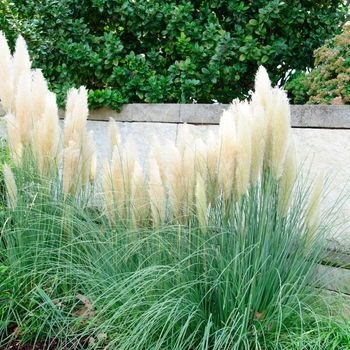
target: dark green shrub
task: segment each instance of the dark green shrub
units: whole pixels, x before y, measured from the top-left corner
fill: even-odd
[[[349,50],[350,40],[350,32],[348,27],[345,27],[342,33],[333,37],[331,40],[326,40],[323,46],[315,51],[315,68],[309,73],[301,73],[294,79],[289,82],[286,87],[294,103],[327,104],[350,104],[350,87],[349,83],[350,77],[350,54]]]
[[[105,105],[118,110],[121,104],[143,102],[151,103],[190,102],[192,97],[201,103],[211,103],[212,98],[224,103],[231,102],[233,98],[244,98],[253,86],[254,76],[258,66],[263,64],[269,72],[272,82],[284,81],[286,72],[290,69],[304,69],[312,66],[314,49],[320,46],[324,39],[339,31],[339,25],[344,19],[344,6],[342,0],[304,1],[294,1],[293,6],[280,0],[266,1],[234,1],[222,0],[180,1],[74,0],[48,0],[37,2],[26,0],[9,1],[3,0],[0,4],[0,27],[12,43],[19,32],[28,44],[34,66],[42,68],[62,106],[66,90],[70,87],[84,85],[90,90],[89,99],[91,109]]]

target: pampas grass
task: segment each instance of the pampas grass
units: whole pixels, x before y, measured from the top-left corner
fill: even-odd
[[[43,179],[46,178],[53,178],[55,175],[59,166],[60,140],[60,129],[58,121],[58,110],[56,102],[56,96],[52,92],[48,92],[42,96],[44,96],[44,109],[41,116],[37,120],[33,129],[32,141],[33,155],[37,160],[38,170]]]
[[[14,94],[16,94],[18,89],[20,85],[20,79],[22,75],[26,76],[30,75],[31,71],[31,63],[29,55],[25,41],[21,35],[19,35],[16,41],[14,54],[13,55],[13,66],[14,78],[13,82],[14,90]]]
[[[325,177],[323,171],[319,176],[314,186],[310,196],[306,211],[305,224],[308,229],[307,238],[307,244],[310,245],[314,241],[316,233],[320,223],[321,214],[321,210],[320,205],[322,197],[324,187]]]
[[[236,164],[235,175],[234,188],[237,200],[239,200],[245,193],[248,187],[250,178],[251,161],[252,157],[252,145],[251,134],[249,126],[249,115],[247,116],[241,115],[238,120],[237,124],[236,145]],[[245,108],[247,113],[249,113],[249,109]]]
[[[130,135],[123,145],[115,121],[110,119],[110,142],[109,159],[104,159],[100,180],[95,183],[95,148],[92,132],[87,132],[87,92],[85,88],[70,90],[67,99],[64,135],[60,135],[55,97],[49,92],[40,71],[31,72],[26,53],[22,58],[18,55],[26,48],[23,39],[19,39],[13,59],[18,70],[15,80],[24,84],[17,87],[14,108],[10,106],[6,117],[10,144],[15,165],[13,171],[5,163],[4,174],[9,206],[3,208],[5,218],[0,237],[1,272],[0,297],[6,301],[0,304],[0,342],[7,343],[6,328],[15,320],[20,330],[19,339],[36,341],[43,338],[48,348],[52,339],[58,339],[60,348],[78,348],[82,339],[89,339],[90,348],[198,350],[221,349],[273,349],[290,347],[291,337],[298,348],[305,347],[305,334],[322,331],[316,314],[318,305],[315,274],[326,248],[324,237],[329,225],[321,225],[320,203],[323,183],[322,176],[311,193],[301,184],[296,186],[295,156],[290,139],[289,111],[288,102],[283,91],[271,88],[266,70],[260,67],[256,77],[256,89],[250,102],[234,102],[221,118],[218,135],[210,131],[206,140],[195,139],[187,126],[183,128],[176,145],[169,141],[161,143],[155,137],[148,156],[148,168],[141,166],[146,163],[139,158],[135,142]],[[328,344],[324,339],[321,344],[326,348]]]
[[[225,200],[230,197],[233,188],[234,180],[235,167],[236,145],[236,128],[234,119],[229,111],[224,111],[220,121],[219,136],[219,157],[218,178],[221,189]]]
[[[14,96],[13,94],[14,86],[14,76],[13,59],[6,39],[4,34],[0,31],[0,51],[1,55],[0,64],[0,82],[1,80],[0,89],[0,96],[1,102],[3,106],[6,111],[11,112],[11,109]]]
[[[203,234],[206,234],[208,222],[207,221],[207,200],[206,193],[205,182],[200,173],[197,173],[196,180],[196,188],[195,192],[196,206],[198,218],[199,226]]]
[[[252,102],[252,114],[250,118],[250,125],[251,137],[252,157],[250,173],[250,181],[252,186],[255,186],[259,178],[261,173],[264,160],[265,147],[266,143],[267,135],[267,123],[265,111],[264,107],[260,104],[256,105]]]
[[[39,121],[43,116],[46,106],[47,102],[46,101],[46,96],[49,92],[48,88],[47,83],[40,69],[35,69],[32,74],[32,82],[31,86],[32,94],[32,117],[35,122]],[[55,99],[56,101],[56,96]]]
[[[7,189],[8,199],[8,204],[11,209],[15,209],[17,205],[17,197],[18,199],[17,191],[17,187],[13,172],[11,170],[8,164],[4,163],[3,166],[3,171],[5,183]]]
[[[282,176],[280,180],[279,196],[278,203],[279,214],[283,217],[287,215],[293,195],[293,190],[297,175],[297,167],[296,154],[294,144],[291,140],[286,156],[284,164],[283,172]]]
[[[15,104],[16,116],[18,123],[19,130],[21,142],[23,146],[27,144],[31,136],[32,120],[31,121],[32,115],[31,111],[32,107],[31,94],[31,75],[30,71],[22,74],[18,79],[18,84],[16,92]]]
[[[148,168],[148,184],[149,188],[148,190],[150,201],[151,211],[152,215],[152,219],[154,226],[158,228],[164,224],[166,216],[166,191],[165,186],[162,180],[160,170],[156,160],[154,158],[150,158]]]

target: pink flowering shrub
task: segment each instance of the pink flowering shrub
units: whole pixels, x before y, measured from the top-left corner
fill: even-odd
[[[309,73],[296,74],[294,79],[285,86],[293,103],[324,104],[350,104],[350,53],[349,49],[350,43],[350,28],[344,27],[343,32],[330,40],[326,40],[323,46],[314,51],[315,59],[315,68]]]

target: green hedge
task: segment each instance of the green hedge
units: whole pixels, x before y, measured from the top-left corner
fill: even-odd
[[[19,32],[23,35],[29,47],[34,66],[42,69],[53,90],[58,93],[60,105],[64,103],[65,93],[69,87],[84,85],[90,90],[89,97],[90,108],[97,108],[104,105],[118,110],[121,104],[142,102],[157,103],[188,103],[194,99],[201,103],[211,103],[213,98],[223,103],[231,102],[233,98],[245,98],[253,86],[254,76],[258,66],[263,65],[268,69],[272,83],[283,82],[289,69],[304,69],[313,65],[313,50],[320,46],[324,40],[339,31],[339,26],[344,19],[345,8],[342,0],[305,1],[297,0],[291,5],[281,1],[248,1],[226,0],[177,1],[75,0],[44,0],[39,2],[30,0],[3,0],[0,4],[0,26],[12,44]]]

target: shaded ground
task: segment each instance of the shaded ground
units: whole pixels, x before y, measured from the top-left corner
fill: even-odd
[[[12,334],[13,338],[10,342],[6,342],[6,345],[3,345],[1,341],[1,334],[0,337],[0,350],[62,350],[83,349],[88,348],[88,339],[81,339],[79,343],[74,346],[70,347],[61,347],[58,340],[54,339],[47,341],[37,341],[35,345],[27,344],[21,344],[20,338],[15,335],[17,327],[17,324],[11,324],[8,329],[8,333]]]

